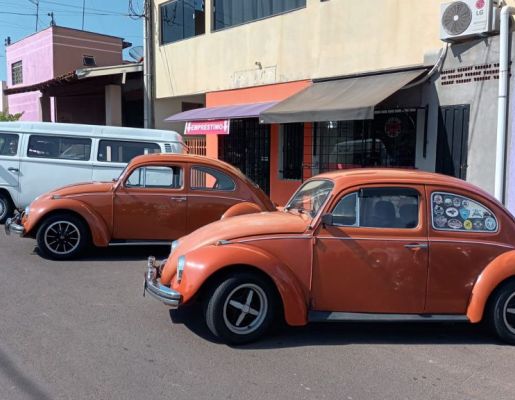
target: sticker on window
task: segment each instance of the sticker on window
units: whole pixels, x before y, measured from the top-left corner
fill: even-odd
[[[434,192],[431,197],[432,219],[433,228],[437,230],[472,232],[487,232],[491,233],[498,231],[498,223],[494,214],[487,208],[475,201],[465,197],[448,193]]]

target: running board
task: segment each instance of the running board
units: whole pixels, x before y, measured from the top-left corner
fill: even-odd
[[[107,245],[110,247],[127,246],[170,246],[172,242],[156,241],[133,241],[127,240],[129,241],[111,242]]]
[[[336,312],[332,312],[310,311],[308,317],[309,322],[393,322],[469,322],[467,315],[426,314],[386,314],[358,313]]]

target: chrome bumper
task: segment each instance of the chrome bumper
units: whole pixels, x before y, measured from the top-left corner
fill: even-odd
[[[24,234],[24,228],[22,224],[21,226],[21,219],[19,216],[15,216],[17,217],[7,219],[4,226],[6,234],[9,235],[12,233],[21,236]]]
[[[180,293],[160,284],[158,277],[158,266],[154,257],[149,257],[147,264],[147,270],[145,274],[144,295],[147,293],[156,299],[160,301],[174,309],[177,309],[179,306],[181,301],[181,297]]]

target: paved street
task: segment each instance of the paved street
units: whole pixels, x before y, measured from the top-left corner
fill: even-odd
[[[34,241],[5,236],[2,229],[0,239],[0,400],[30,399],[37,400],[60,399],[331,399],[515,399],[515,349],[498,343],[480,329],[465,325],[315,325],[300,329],[283,329],[261,342],[240,348],[233,348],[211,342],[202,324],[184,311],[170,314],[166,307],[149,298],[142,298],[142,277],[148,249],[116,249],[97,251],[87,259],[74,262],[51,262],[36,255]],[[155,248],[150,250],[164,258],[168,249]]]

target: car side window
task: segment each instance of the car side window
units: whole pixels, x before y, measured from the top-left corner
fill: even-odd
[[[126,141],[110,140],[100,140],[98,149],[97,160],[101,162],[124,163],[128,163],[135,157],[141,155],[161,152],[160,146],[156,143],[146,142]]]
[[[236,189],[236,185],[233,179],[225,173],[213,168],[202,166],[193,166],[191,169],[191,189],[196,190],[223,191],[233,191]]]
[[[431,196],[432,222],[433,229],[444,231],[479,232],[487,232],[492,233],[498,231],[498,221],[493,212],[483,205],[467,197],[451,193],[443,192],[433,192]]]
[[[129,188],[152,188],[175,189],[179,189],[183,187],[182,179],[183,175],[182,168],[178,167],[168,167],[146,166],[145,167],[141,167],[134,170],[126,181],[125,186]]]
[[[19,136],[16,134],[8,134],[0,133],[0,155],[5,156],[14,156],[17,154],[18,148]]]
[[[54,136],[31,135],[29,141],[27,152],[27,156],[33,158],[63,159],[67,160],[84,161],[90,161],[91,145],[91,139],[85,138],[62,137]]]
[[[346,195],[339,201],[333,211],[333,225],[340,226],[347,226],[377,228],[389,228],[412,229],[417,227],[419,223],[419,194],[416,190],[409,188],[364,188],[357,192]]]

